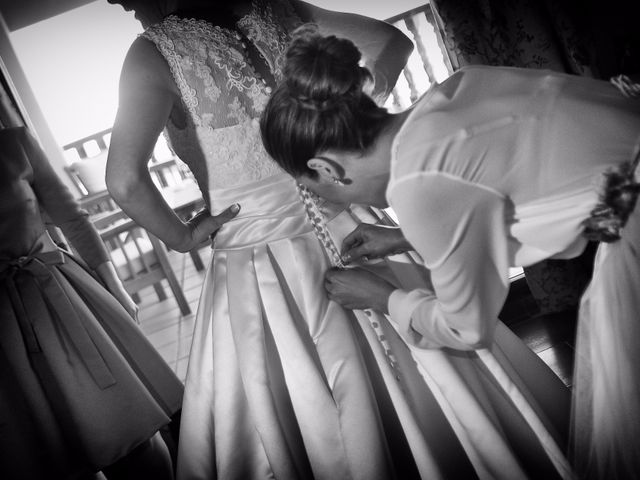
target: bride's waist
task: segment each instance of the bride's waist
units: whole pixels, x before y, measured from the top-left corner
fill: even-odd
[[[246,185],[224,189],[216,189],[209,192],[212,214],[218,214],[236,202],[240,205],[240,211],[236,217],[222,226],[216,235],[215,246],[217,250],[242,248],[308,233],[313,228],[307,217],[304,206],[298,194],[295,181],[287,175],[281,174]]]
[[[281,209],[285,209],[293,205],[297,205],[301,203],[297,189],[295,179],[285,174],[279,174],[261,180],[226,188],[218,188],[210,189],[209,194],[212,214],[218,214],[234,203],[241,204],[241,215],[260,214]]]

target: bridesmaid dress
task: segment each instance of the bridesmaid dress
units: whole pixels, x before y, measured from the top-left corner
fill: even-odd
[[[41,212],[45,211],[92,269],[109,259],[104,245],[87,218],[51,167],[34,139],[24,127],[0,130],[0,479],[75,478],[81,474],[98,471],[118,460],[155,434],[181,406],[183,385],[122,306],[78,259],[55,244],[46,231]]]

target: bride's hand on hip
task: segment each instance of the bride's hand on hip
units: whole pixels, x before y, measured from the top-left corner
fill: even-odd
[[[345,237],[342,247],[342,258],[344,262],[349,263],[357,261],[361,259],[365,261],[376,258],[381,258],[385,256],[410,250],[411,247],[398,227],[390,227],[386,226],[362,223],[355,230]]]
[[[208,209],[203,209],[186,222],[190,230],[190,244],[185,246],[184,251],[188,251],[207,241],[212,240],[219,229],[227,222],[234,218],[240,210],[240,204],[233,204],[218,215],[212,216]]]
[[[348,269],[332,269],[327,272],[325,276],[325,287],[329,299],[334,301],[349,309],[372,309],[384,313],[388,313],[388,300],[390,295],[396,288],[385,280],[364,269],[356,268],[350,268]]]

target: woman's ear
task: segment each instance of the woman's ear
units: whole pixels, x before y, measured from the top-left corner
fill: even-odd
[[[322,157],[316,157],[307,161],[308,168],[317,172],[320,178],[325,181],[331,183],[335,183],[335,180],[343,177],[344,171],[341,167],[334,162]]]

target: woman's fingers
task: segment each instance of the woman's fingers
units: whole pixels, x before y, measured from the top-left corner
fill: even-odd
[[[236,203],[232,205],[225,210],[219,214],[211,217],[214,221],[216,226],[215,229],[216,231],[224,224],[232,219],[239,213],[240,209],[240,205]]]
[[[351,262],[356,261],[361,259],[365,261],[372,257],[371,252],[369,245],[365,244],[361,244],[349,250],[344,252],[342,256],[343,261],[347,262]]]
[[[227,222],[234,218],[240,212],[240,204],[233,204],[218,215],[211,216],[208,210],[204,209],[197,213],[189,222],[193,227],[192,235],[195,245],[214,237],[219,228]]]
[[[344,262],[349,262],[356,261],[360,259],[367,260],[373,256],[372,246],[370,241],[371,225],[367,224],[360,224],[357,228],[348,235],[347,235],[343,241],[341,255]]]
[[[342,246],[342,254],[344,254],[356,246],[362,243],[364,239],[362,232],[362,223],[357,228],[346,236],[343,241]]]
[[[386,313],[388,300],[390,294],[395,288],[385,280],[378,277],[367,271],[356,268],[354,269],[339,270],[333,269],[328,271],[325,275],[325,288],[329,299],[335,301],[347,308],[354,309],[361,309],[372,308]]]

